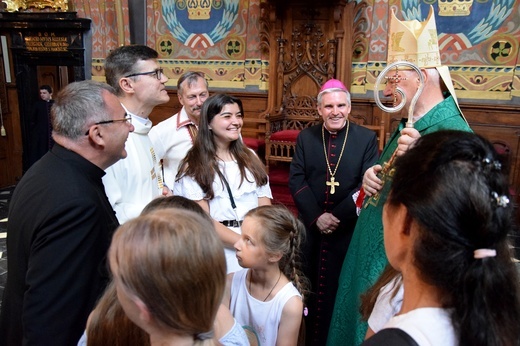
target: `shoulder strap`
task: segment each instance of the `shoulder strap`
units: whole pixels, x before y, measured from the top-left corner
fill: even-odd
[[[235,210],[236,210],[236,205],[230,188],[229,184],[226,179],[224,175],[220,170],[221,169],[217,169],[217,172],[224,183],[227,189],[231,203],[232,208]]]
[[[376,346],[380,345],[389,346],[418,346],[418,343],[408,334],[404,331],[400,329],[396,328],[386,328],[388,329],[383,329],[365,341],[360,345],[365,346]]]

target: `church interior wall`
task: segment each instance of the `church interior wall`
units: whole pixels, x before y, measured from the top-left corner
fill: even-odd
[[[322,6],[326,3],[353,5],[352,31],[346,33],[342,44],[349,45],[348,53],[352,51],[350,80],[345,82],[353,95],[353,111],[375,121],[384,121],[390,133],[400,117],[383,113],[373,104],[373,87],[378,74],[386,65],[387,27],[389,11],[395,11],[401,19],[426,18],[430,4],[435,9],[442,64],[448,65],[463,110],[470,124],[479,132],[495,140],[504,142],[507,147],[512,169],[512,183],[516,191],[520,190],[520,57],[519,49],[520,35],[520,3],[513,0],[474,0],[470,7],[458,11],[446,6],[445,0],[324,0],[324,2],[306,1],[311,6]],[[277,62],[270,60],[265,28],[262,21],[271,14],[266,12],[266,5],[274,0],[147,0],[142,2],[142,9],[130,8],[135,0],[69,0],[69,10],[77,12],[78,17],[91,19],[88,75],[97,80],[104,80],[104,60],[110,51],[118,46],[132,43],[131,38],[144,37],[144,43],[158,51],[160,63],[169,79],[167,85],[173,99],[163,107],[158,107],[152,115],[154,121],[162,120],[177,109],[176,84],[179,76],[187,70],[203,71],[207,77],[211,91],[226,91],[242,96],[247,107],[247,116],[261,120],[268,106],[269,86],[275,76],[270,76],[271,66]],[[262,138],[264,125],[261,121],[248,123],[245,129]],[[4,96],[12,94],[16,80],[14,75],[13,80],[0,86]],[[7,2],[39,2],[32,0],[3,0]],[[5,101],[12,103],[5,109],[13,109],[14,96]],[[143,26],[136,27],[135,23],[141,21]],[[451,3],[470,3],[456,0]],[[192,9],[193,3],[199,7]]]

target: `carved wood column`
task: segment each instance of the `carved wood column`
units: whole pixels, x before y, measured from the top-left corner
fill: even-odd
[[[352,59],[351,28],[353,21],[353,10],[355,3],[348,4],[348,0],[326,0],[322,1],[296,0],[281,1],[271,0],[266,0],[262,3],[261,36],[269,55],[269,89],[267,114],[280,113],[283,109],[286,98],[297,97],[316,97],[321,86],[327,79],[334,78],[340,79],[348,86],[351,81],[351,65]]]

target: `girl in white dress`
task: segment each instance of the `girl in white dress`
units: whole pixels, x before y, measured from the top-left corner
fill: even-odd
[[[306,228],[288,209],[280,205],[256,207],[246,214],[242,228],[242,234],[240,239],[235,245],[236,255],[241,266],[248,268],[228,275],[228,279],[224,303],[229,305],[231,312],[237,321],[246,331],[252,345],[296,345],[298,341],[303,312],[303,296],[307,291],[308,284],[306,279],[300,271],[299,254],[299,247]]]
[[[186,197],[199,203],[203,208],[214,220],[216,230],[225,247],[228,274],[241,269],[237,261],[233,247],[240,237],[240,226],[245,214],[251,209],[261,205],[270,205],[272,196],[265,167],[255,153],[244,145],[240,136],[244,115],[242,103],[238,98],[225,94],[215,94],[207,99],[204,103],[201,112],[198,134],[193,147],[181,163],[174,187],[174,194]]]

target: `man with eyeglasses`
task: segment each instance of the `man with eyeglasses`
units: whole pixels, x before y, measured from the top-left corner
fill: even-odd
[[[193,145],[197,132],[202,105],[209,95],[207,82],[204,76],[201,72],[190,71],[183,74],[179,79],[177,85],[177,90],[179,101],[183,107],[178,113],[154,126],[149,135],[157,154],[158,159],[163,160],[162,165],[164,172],[164,181],[172,189],[180,162],[186,155]]]
[[[159,54],[151,48],[141,45],[130,45],[120,47],[112,51],[107,57],[105,63],[105,71],[107,83],[113,86],[122,105],[130,117],[135,130],[130,135],[126,144],[128,155],[126,160],[121,161],[109,168],[103,180],[107,194],[120,223],[124,222],[139,215],[146,204],[156,197],[171,193],[169,189],[163,187],[162,173],[159,164],[159,159],[148,136],[152,123],[148,117],[155,106],[168,102],[170,98],[164,85],[168,80],[157,60]]]
[[[26,172],[16,187],[10,203],[7,246],[9,256],[7,278],[1,307],[0,324],[1,345],[76,345],[83,332],[89,314],[108,283],[109,277],[105,260],[112,235],[119,223],[105,193],[102,178],[105,169],[126,156],[125,142],[133,127],[125,118],[125,112],[116,96],[113,88],[106,84],[92,81],[83,81],[69,84],[59,92],[52,108],[52,119],[54,147]]]

